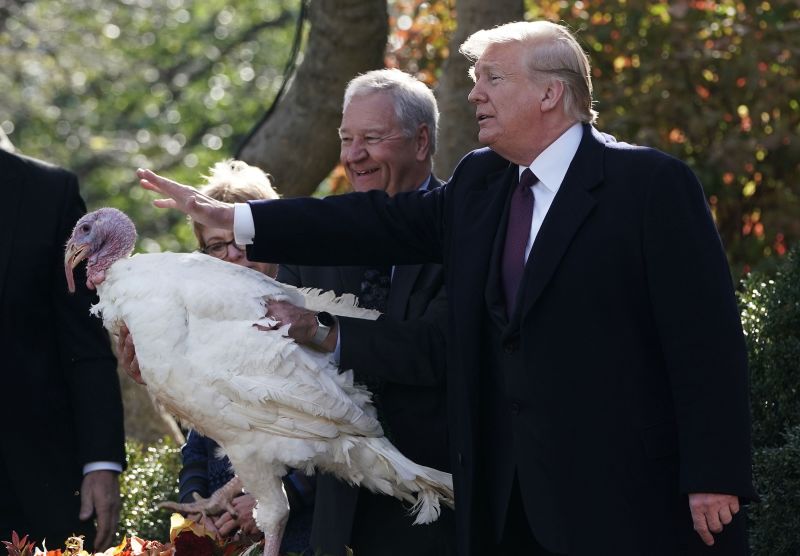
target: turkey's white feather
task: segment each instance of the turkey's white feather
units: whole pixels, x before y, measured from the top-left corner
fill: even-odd
[[[168,410],[221,445],[247,489],[259,500],[258,522],[267,528],[272,522],[270,510],[263,505],[274,497],[275,483],[270,477],[280,477],[289,466],[311,472],[316,467],[333,473],[347,481],[409,501],[418,523],[433,521],[439,514],[439,497],[452,505],[452,481],[450,475],[412,463],[385,439],[367,390],[354,383],[352,372],[339,373],[329,356],[296,344],[281,330],[264,331],[253,325],[263,321],[268,300],[286,300],[311,309],[364,318],[377,318],[377,312],[358,308],[354,296],[335,297],[333,293],[299,289],[276,282],[255,271],[199,254],[141,254],[115,262],[107,271],[105,281],[98,286],[99,302],[92,310],[101,314],[107,329],[116,334],[122,322],[126,323],[134,341],[142,376],[151,392]]]

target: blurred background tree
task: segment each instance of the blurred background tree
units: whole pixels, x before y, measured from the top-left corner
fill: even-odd
[[[496,1],[460,0],[429,2],[418,0],[313,0],[304,12],[300,0],[242,1],[234,6],[221,0],[74,0],[6,0],[0,3],[0,124],[21,151],[74,169],[80,176],[90,208],[109,203],[130,213],[141,227],[141,250],[193,248],[190,231],[175,215],[155,214],[137,187],[131,170],[145,165],[192,184],[212,162],[237,154],[280,176],[312,166],[302,186],[279,176],[288,194],[310,194],[334,162],[338,142],[333,128],[341,93],[333,92],[355,73],[384,63],[410,71],[435,88],[442,105],[442,151],[437,158],[437,174],[447,176],[461,153],[474,144],[475,124],[465,97],[469,87],[459,55],[451,56],[463,37],[476,28],[522,17],[562,21],[575,30],[592,59],[600,128],[624,140],[654,146],[686,160],[701,178],[736,275],[785,252],[788,244],[799,237],[800,101],[797,55],[800,51],[800,6],[795,2],[764,2],[684,0],[642,2],[591,0]],[[340,169],[327,178],[323,191],[336,192],[348,189]],[[272,102],[286,81],[293,77],[274,108]],[[357,56],[359,63],[347,66],[336,61]],[[310,152],[301,164],[292,161]],[[320,31],[315,48],[314,27]]]
[[[136,167],[152,167],[191,183],[212,164],[228,155],[264,111],[280,87],[295,31],[300,0],[236,3],[236,7],[223,0],[205,0],[201,2],[133,0],[34,0],[5,6],[4,26],[0,31],[0,124],[19,151],[69,168],[78,173],[89,208],[109,204],[130,214],[141,230],[140,248],[149,251],[161,249],[180,250],[193,245],[192,231],[175,215],[155,214],[143,192],[133,185]]]

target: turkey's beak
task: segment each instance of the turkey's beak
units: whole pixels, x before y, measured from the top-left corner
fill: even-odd
[[[69,291],[74,294],[75,290],[74,275],[73,270],[82,261],[87,258],[88,244],[77,245],[71,242],[69,242],[66,247],[64,262],[64,267]]]

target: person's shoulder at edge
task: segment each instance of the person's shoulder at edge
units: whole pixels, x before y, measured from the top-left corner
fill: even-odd
[[[59,177],[63,179],[70,179],[75,178],[75,174],[60,166],[16,152],[9,152],[0,148],[0,161],[6,164],[15,165],[18,171],[26,173],[33,172],[39,175],[46,175],[54,177]]]

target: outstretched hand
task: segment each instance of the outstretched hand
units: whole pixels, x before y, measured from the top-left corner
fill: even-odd
[[[712,533],[721,533],[724,525],[730,524],[734,516],[740,509],[738,497],[731,495],[707,493],[690,493],[689,502],[694,528],[705,544],[709,546],[714,545],[714,539]]]
[[[138,169],[136,173],[143,188],[163,195],[168,198],[157,199],[153,201],[154,206],[161,208],[174,208],[190,216],[194,220],[199,223],[212,228],[233,230],[234,213],[233,204],[223,202],[212,198],[198,191],[194,188],[163,177],[148,169]]]

